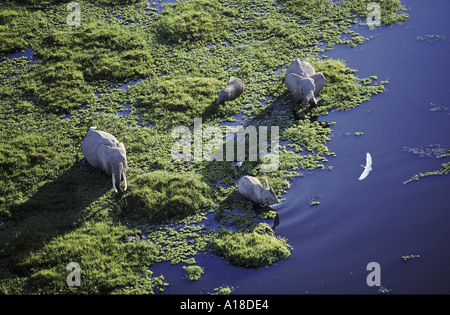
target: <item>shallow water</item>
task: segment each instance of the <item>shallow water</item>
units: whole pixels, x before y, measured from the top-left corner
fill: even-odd
[[[30,62],[29,66],[30,65],[34,64],[36,61],[36,59],[32,57],[34,51],[32,48],[28,48],[23,51],[24,52],[19,52],[11,54],[8,56],[6,57],[9,59],[13,59],[17,58],[26,57],[28,62],[29,60]]]
[[[346,293],[377,294],[379,287],[367,285],[366,278],[370,272],[366,270],[368,262],[379,262],[381,269],[381,285],[398,294],[413,293],[450,293],[450,176],[432,176],[407,184],[402,183],[417,173],[438,170],[447,159],[424,157],[405,151],[403,147],[421,148],[435,143],[450,150],[450,114],[448,100],[449,76],[449,21],[450,6],[446,0],[427,2],[419,0],[403,0],[411,19],[402,24],[370,31],[366,26],[355,27],[355,31],[374,38],[354,48],[338,47],[325,53],[329,58],[346,60],[347,66],[358,70],[357,75],[361,77],[376,75],[379,80],[389,79],[386,91],[351,111],[330,113],[318,120],[337,123],[332,127],[331,141],[326,145],[338,156],[329,158],[325,166],[333,166],[332,170],[313,170],[294,180],[284,202],[276,206],[280,221],[274,232],[287,238],[294,248],[290,259],[279,262],[267,268],[247,269],[232,266],[217,257],[196,255],[196,264],[205,267],[205,273],[198,282],[182,278],[186,274],[180,265],[179,270],[168,263],[155,264],[151,269],[156,275],[163,274],[169,285],[164,293],[207,293],[221,285],[233,286],[236,294],[259,294]],[[357,180],[364,168],[366,151],[373,156],[373,171],[362,181]],[[401,256],[420,254],[419,258],[403,261]],[[310,207],[311,201],[320,201],[319,205]],[[364,132],[360,137],[354,132]]]

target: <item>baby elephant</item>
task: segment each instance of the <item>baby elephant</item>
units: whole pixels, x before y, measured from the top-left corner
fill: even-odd
[[[109,175],[112,175],[112,182],[114,190],[116,193],[121,190],[120,187],[121,180],[123,179],[125,185],[124,190],[127,189],[126,175],[127,171],[127,165],[126,150],[123,144],[118,141],[113,135],[102,131],[97,131],[95,127],[91,127],[88,134],[85,138],[82,144],[82,151],[88,163],[95,168],[99,169]]]
[[[270,205],[278,203],[278,199],[273,190],[269,186],[267,180],[264,180],[265,184],[265,189],[261,184],[257,178],[250,176],[246,175],[239,180],[238,185],[238,192],[242,195],[256,203],[261,204],[265,204]]]
[[[241,94],[242,94],[245,88],[244,82],[240,79],[231,77],[231,78],[227,86],[220,91],[216,102],[217,105],[224,103],[224,102],[232,100],[236,98]]]

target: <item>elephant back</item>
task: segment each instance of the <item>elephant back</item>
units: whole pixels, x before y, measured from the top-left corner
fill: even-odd
[[[297,59],[291,63],[287,69],[285,76],[286,79],[287,77],[292,73],[304,78],[308,77],[315,74],[315,70],[309,62],[304,60]]]
[[[247,175],[243,177],[238,181],[238,190],[239,194],[240,194],[256,203],[260,203],[261,201],[261,190],[263,190],[264,189],[260,183],[257,178],[250,176]]]
[[[98,148],[102,145],[113,146],[118,146],[119,144],[118,140],[112,135],[108,133],[101,131],[91,129],[88,134],[83,141],[82,146],[82,151],[85,158],[90,165],[96,168],[101,168],[101,163],[98,158],[97,153]]]

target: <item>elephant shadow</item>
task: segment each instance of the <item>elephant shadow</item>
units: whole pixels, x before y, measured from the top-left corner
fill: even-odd
[[[233,225],[236,219],[232,218],[237,214],[233,209],[239,211],[237,212],[244,216],[246,212],[247,213],[252,212],[258,216],[258,220],[262,220],[268,223],[273,219],[272,231],[280,224],[280,218],[277,210],[267,205],[258,204],[248,199],[239,193],[236,187],[236,190],[228,195],[221,203],[219,209],[215,213],[215,220],[223,224],[229,224]],[[264,218],[270,212],[275,212],[275,217],[271,216]]]
[[[280,224],[280,218],[277,210],[267,205],[262,205],[254,204],[253,207],[254,211],[259,215],[257,216],[261,215],[266,214],[270,212],[274,212],[276,213],[273,224],[272,229],[273,230],[275,231],[276,227]]]
[[[304,105],[300,103],[295,102],[293,95],[287,89],[279,87],[278,92],[274,94],[272,102],[256,115],[249,119],[248,125],[257,125],[268,120],[270,121],[274,121],[281,124],[279,128],[288,127],[298,121],[307,120],[311,122],[317,121],[322,127],[326,128],[330,126],[331,123],[318,121],[320,114],[320,100],[317,105],[312,105],[308,104]],[[282,113],[289,113],[290,119],[280,121],[276,118]]]
[[[0,234],[0,246],[3,250],[0,254],[0,267],[5,263],[12,273],[20,275],[27,274],[27,267],[21,267],[20,261],[58,236],[63,235],[77,228],[90,216],[95,215],[90,211],[86,209],[103,195],[111,190],[110,181],[107,177],[87,171],[77,163],[55,179],[47,182],[43,185],[24,203],[11,207],[11,216],[3,224]]]

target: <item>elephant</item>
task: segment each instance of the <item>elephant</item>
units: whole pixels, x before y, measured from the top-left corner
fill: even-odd
[[[224,102],[232,100],[236,98],[243,93],[245,87],[244,83],[241,79],[232,77],[227,85],[227,86],[220,91],[216,102],[217,105],[224,103]]]
[[[238,192],[245,197],[258,204],[263,204],[270,205],[278,203],[278,199],[274,192],[272,188],[269,187],[267,180],[264,180],[265,184],[265,187],[262,186],[258,179],[252,176],[246,175],[238,181]]]
[[[108,175],[112,175],[112,184],[115,192],[121,191],[120,185],[122,178],[124,182],[124,192],[127,188],[126,174],[128,169],[125,146],[121,143],[112,135],[103,131],[96,130],[96,127],[91,127],[87,135],[84,139],[81,148],[87,162],[93,167],[101,170]]]
[[[291,63],[287,69],[285,76],[285,83],[288,89],[293,95],[295,102],[302,102],[302,105],[310,104],[316,106],[317,104],[316,98],[326,83],[326,79],[323,73],[316,73],[310,62],[303,60],[297,59]]]

